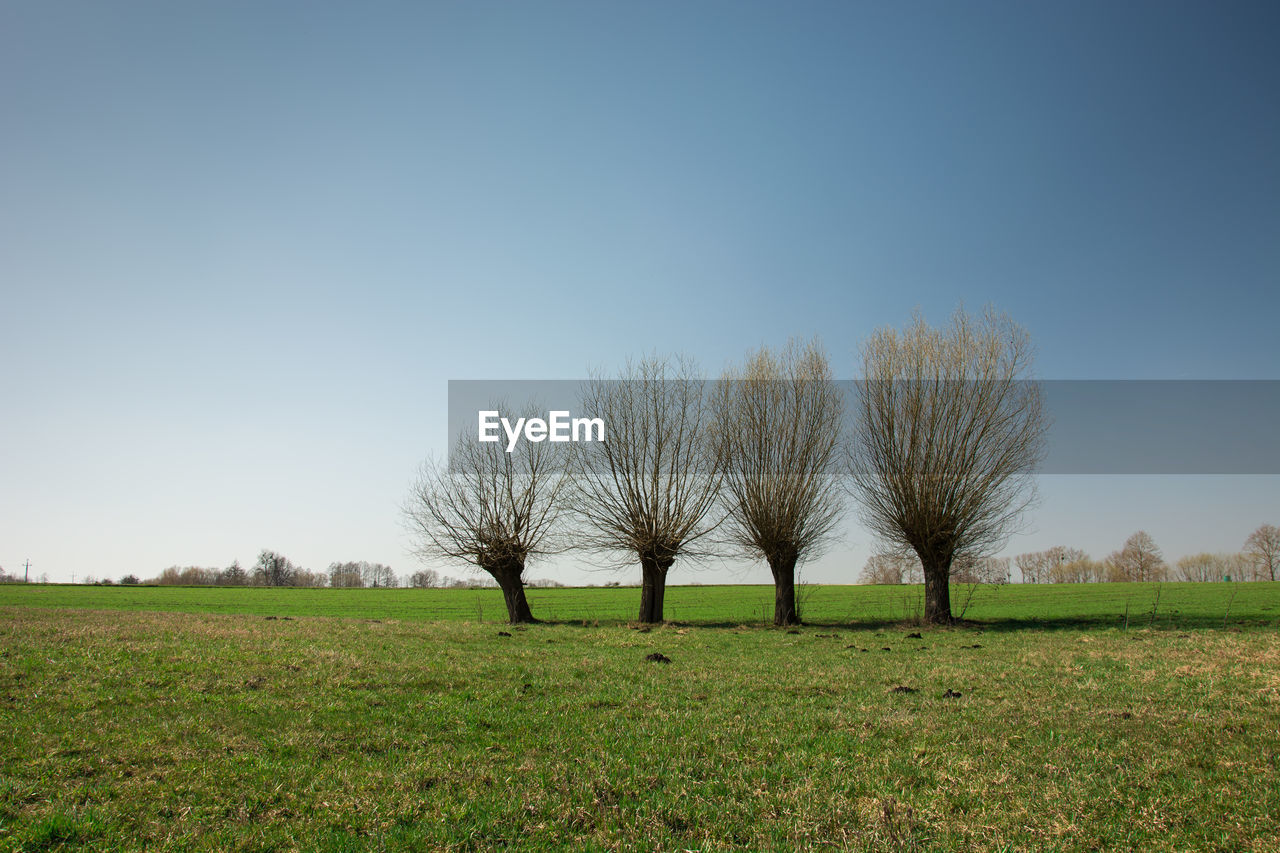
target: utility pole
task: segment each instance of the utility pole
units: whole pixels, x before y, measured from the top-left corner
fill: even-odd
[[[24,565],[24,583],[27,583],[29,580],[29,574],[30,562],[28,557]]]
[[[75,575],[73,571],[71,574],[71,584],[74,585],[75,583]]]

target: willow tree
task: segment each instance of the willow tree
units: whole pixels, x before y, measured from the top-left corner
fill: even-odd
[[[726,370],[715,392],[717,450],[724,470],[723,490],[727,511],[726,522],[718,535],[743,554],[766,560],[775,582],[775,625],[800,624],[795,592],[796,566],[822,553],[843,511],[837,465],[845,398],[833,381],[827,355],[816,342],[802,348],[793,341],[778,354],[764,347],[749,356],[743,368]]]
[[[470,563],[489,574],[502,589],[510,623],[534,622],[524,589],[524,570],[531,559],[560,550],[555,528],[567,482],[564,453],[548,442],[519,441],[509,453],[502,443],[482,443],[465,431],[458,436],[447,463],[431,460],[424,463],[403,510],[406,522],[416,541],[415,554],[424,559],[450,559]]]
[[[1244,552],[1252,563],[1252,571],[1254,579],[1276,581],[1277,569],[1280,569],[1280,530],[1277,526],[1265,524],[1258,528],[1249,536],[1244,545]]]
[[[1169,568],[1164,559],[1161,550],[1147,531],[1139,530],[1128,538],[1121,549],[1110,554],[1105,561],[1107,579],[1114,582],[1143,582],[1162,581],[1167,579]]]
[[[579,402],[581,412],[604,421],[608,430],[606,440],[578,445],[574,458],[574,495],[572,503],[578,522],[574,535],[577,547],[640,562],[642,587],[639,621],[662,622],[667,574],[677,558],[709,556],[708,538],[719,523],[714,514],[721,477],[720,465],[711,442],[710,417],[705,381],[696,377],[692,361],[654,356],[628,363],[618,380],[598,378],[584,383]]]
[[[1048,423],[1038,385],[1030,379],[1032,348],[1028,334],[1008,318],[989,309],[976,319],[959,309],[945,328],[930,327],[919,314],[903,331],[886,328],[875,332],[862,348],[862,379],[857,400],[855,433],[848,457],[851,489],[860,503],[862,519],[869,529],[892,545],[912,549],[921,560],[925,582],[925,620],[931,623],[951,623],[950,580],[953,562],[986,556],[1002,547],[1035,495],[1033,472],[1043,456]]]

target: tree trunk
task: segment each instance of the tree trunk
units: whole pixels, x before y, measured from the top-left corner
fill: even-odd
[[[673,560],[656,558],[650,555],[641,555],[642,573],[642,599],[638,621],[648,623],[659,623],[663,621],[663,611],[666,577]]]
[[[487,569],[498,583],[502,591],[507,609],[509,622],[513,624],[537,622],[528,606],[522,579],[523,565],[513,565]]]
[[[925,582],[925,603],[924,622],[928,624],[940,624],[947,625],[953,622],[950,603],[949,589],[951,560],[930,555],[928,559],[922,558],[922,562]]]
[[[774,626],[800,625],[800,621],[795,596],[795,568],[797,559],[794,554],[784,552],[770,555],[769,562],[775,583],[775,603]]]

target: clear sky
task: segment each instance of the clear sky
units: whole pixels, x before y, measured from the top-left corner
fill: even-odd
[[[52,577],[154,575],[168,565],[224,566],[272,547],[310,569],[361,558],[413,571],[397,509],[420,459],[444,450],[448,379],[571,379],[649,350],[692,354],[711,375],[759,344],[818,334],[843,378],[857,376],[856,347],[876,326],[905,324],[916,306],[940,323],[956,305],[996,304],[1031,331],[1042,378],[1280,378],[1280,6],[1273,2],[776,2],[138,3],[4,1],[0,22],[0,566]],[[1043,500],[1009,554],[1064,542],[1103,556],[1141,526],[1173,557],[1190,551],[1235,549],[1259,523],[1280,523],[1280,477],[1044,477]],[[867,536],[852,524],[843,543],[810,571],[809,580],[853,580],[869,549]],[[727,566],[681,575],[671,580],[768,579],[763,567]],[[531,574],[609,580],[545,565]]]

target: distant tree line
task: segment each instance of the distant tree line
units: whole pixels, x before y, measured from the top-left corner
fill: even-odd
[[[224,569],[191,566],[185,567],[173,566],[165,569],[158,576],[140,582],[157,585],[243,586],[318,588],[327,587],[399,586],[399,580],[390,567],[379,563],[360,562],[334,563],[325,571],[311,571],[295,564],[284,555],[264,548],[253,567],[246,571],[237,560]],[[137,576],[128,575],[120,583],[139,583]]]
[[[1280,570],[1280,526],[1262,525],[1247,538],[1241,551],[1232,553],[1201,553],[1184,556],[1172,564],[1168,563],[1152,537],[1146,531],[1138,531],[1128,538],[1121,548],[1097,561],[1078,548],[1057,546],[1041,551],[1018,554],[1011,559],[1024,583],[1155,582],[1274,581]],[[871,555],[863,568],[858,581],[871,584],[919,584],[922,574],[920,562],[914,554],[899,552],[882,552]],[[985,558],[968,566],[963,564],[953,567],[952,582],[1002,583],[1010,581],[1009,558]]]
[[[1168,563],[1152,537],[1145,531],[1138,531],[1128,538],[1122,547],[1100,560],[1095,560],[1081,550],[1059,546],[1044,551],[1018,555],[1015,560],[1026,583],[1132,582],[1173,581],[1203,582],[1216,581],[1273,581],[1280,566],[1280,529],[1272,525],[1262,525],[1245,540],[1241,551],[1232,553],[1201,553],[1184,556],[1172,564]]]
[[[1029,584],[1178,581],[1195,582],[1246,581],[1274,581],[1280,573],[1280,526],[1263,524],[1249,535],[1239,552],[1189,554],[1170,564],[1147,531],[1137,531],[1117,550],[1097,561],[1081,549],[1063,546],[1006,557],[963,558],[952,564],[951,583],[1003,584],[1017,581]],[[143,580],[131,573],[119,579],[120,585],[243,586],[450,589],[495,587],[498,583],[488,576],[456,578],[425,568],[401,578],[387,565],[365,561],[332,563],[324,573],[304,570],[276,551],[264,550],[249,572],[236,561],[224,569],[190,566],[165,568],[158,576]],[[858,583],[892,585],[922,583],[924,570],[917,555],[905,549],[878,551],[868,558],[858,577]],[[566,585],[551,578],[525,579],[524,586],[532,588],[554,588]],[[24,583],[23,577],[0,568],[0,583]],[[85,577],[86,584],[112,585],[113,580]],[[609,581],[603,586],[620,587],[619,581]],[[48,583],[48,575],[41,575],[36,582]]]
[[[254,566],[246,571],[237,560],[224,569],[193,566],[173,566],[165,569],[157,576],[143,580],[133,573],[119,579],[121,585],[145,585],[331,588],[436,588],[447,589],[487,587],[496,585],[489,579],[452,577],[427,568],[401,578],[386,564],[364,561],[334,562],[324,571],[310,571],[297,565],[280,553],[270,550],[263,550]],[[529,580],[527,585],[534,587],[563,587],[562,583],[548,579]],[[0,568],[0,582],[21,582],[23,578],[8,576]],[[86,578],[85,583],[112,586],[113,580]]]

